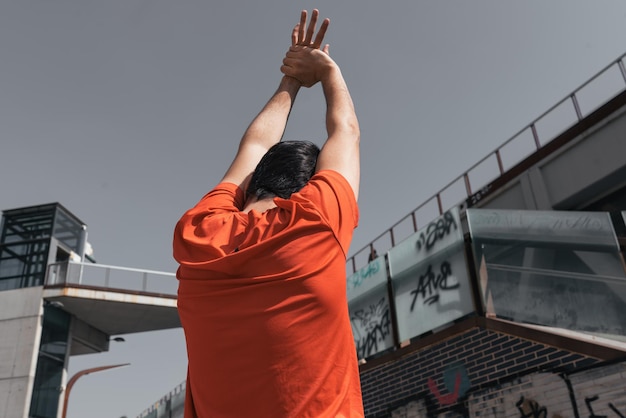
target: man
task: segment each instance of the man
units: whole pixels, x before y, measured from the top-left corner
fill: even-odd
[[[328,54],[328,45],[320,48],[329,22],[326,18],[315,35],[318,11],[314,10],[307,28],[307,11],[302,12],[300,22],[292,31],[292,44],[280,68],[284,75],[276,92],[246,130],[234,160],[220,183],[178,221],[174,236],[174,256],[180,265],[177,274],[179,280],[178,307],[186,338],[189,363],[184,417],[269,417],[363,417],[363,411],[356,354],[348,315],[346,295],[346,255],[358,217],[357,199],[359,182],[359,126],[348,90],[339,68]],[[321,150],[307,142],[280,142],[292,105],[301,86],[309,87],[321,82],[327,105],[326,122],[328,137]]]

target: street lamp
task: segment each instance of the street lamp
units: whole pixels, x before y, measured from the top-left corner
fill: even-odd
[[[68,382],[66,388],[64,397],[63,410],[62,418],[66,418],[68,403],[70,392],[72,387],[79,378],[85,375],[110,369],[120,367],[124,367],[130,365],[130,363],[121,364],[104,366],[86,369],[78,372],[73,375]]]

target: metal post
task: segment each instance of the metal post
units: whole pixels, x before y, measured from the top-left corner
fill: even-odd
[[[124,367],[130,365],[130,363],[121,364],[104,366],[87,369],[80,371],[73,375],[68,382],[65,391],[63,409],[62,418],[66,418],[68,403],[70,392],[73,386],[79,378],[83,376],[88,374],[106,370],[119,367]]]
[[[531,131],[535,142],[536,148],[538,151],[541,147],[541,146],[536,128],[535,124],[534,123],[530,125]]]
[[[578,120],[579,121],[581,121],[583,118],[582,112],[581,112],[579,104],[577,99],[575,95],[575,93],[571,94],[570,98],[572,101]]]
[[[465,184],[466,192],[466,196],[468,197],[472,195],[472,192],[468,174],[467,172],[463,174]]]
[[[443,207],[441,199],[441,196],[439,192],[436,196],[439,211],[439,215],[442,215],[443,213]]]
[[[623,60],[619,60],[618,63],[619,68],[625,82],[626,82],[626,68],[624,64]]]
[[[501,176],[504,172],[504,169],[500,151],[500,149],[497,149],[495,152],[500,174]]]

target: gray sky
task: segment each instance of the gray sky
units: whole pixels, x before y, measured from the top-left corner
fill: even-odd
[[[362,152],[361,219],[351,249],[355,252],[613,60],[626,51],[626,2],[620,0],[432,1],[400,0],[286,1],[44,0],[1,0],[0,13],[0,210],[58,201],[88,224],[89,237],[99,263],[174,272],[177,265],[171,257],[171,230],[180,215],[218,182],[234,155],[241,134],[278,85],[281,61],[302,8],[319,8],[322,16],[332,18],[326,40],[350,87],[361,124]],[[125,343],[113,344],[109,353],[71,358],[70,373],[101,365],[131,362],[131,367],[83,377],[72,390],[68,417],[133,418],[185,379],[186,357],[182,330],[128,335]],[[319,86],[300,92],[285,139],[311,139],[321,145],[325,135],[323,96]]]

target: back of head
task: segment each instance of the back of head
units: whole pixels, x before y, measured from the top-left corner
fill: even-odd
[[[314,174],[318,156],[320,151],[318,146],[308,141],[283,141],[272,146],[263,157],[255,169],[246,192],[248,196],[255,196],[259,199],[276,196],[287,199],[294,193],[300,190]]]

